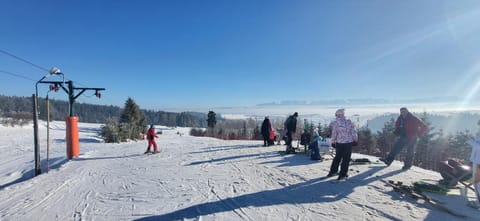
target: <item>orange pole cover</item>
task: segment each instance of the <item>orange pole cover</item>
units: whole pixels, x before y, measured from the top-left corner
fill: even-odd
[[[78,157],[79,155],[79,145],[78,124],[78,120],[79,120],[78,116],[72,116],[70,117],[66,117],[66,137],[67,151],[66,149],[68,159],[72,159],[74,157]]]

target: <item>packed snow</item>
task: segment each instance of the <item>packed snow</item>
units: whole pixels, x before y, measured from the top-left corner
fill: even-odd
[[[51,122],[49,161],[48,166],[46,160],[46,125],[43,121],[40,126],[42,174],[34,178],[33,126],[17,127],[0,127],[0,220],[263,220],[480,220],[480,211],[467,206],[467,199],[459,194],[459,189],[453,189],[448,195],[428,194],[456,212],[466,215],[466,219],[453,216],[426,203],[394,191],[381,180],[401,181],[406,184],[421,180],[434,182],[442,178],[438,173],[415,167],[407,171],[401,171],[402,163],[396,161],[389,167],[378,163],[350,165],[349,180],[337,182],[335,177],[324,179],[331,165],[331,156],[327,155],[325,161],[311,161],[305,154],[283,155],[278,152],[286,147],[282,145],[263,147],[263,141],[228,141],[205,137],[193,137],[188,135],[189,128],[169,128],[157,126],[164,133],[157,138],[160,154],[148,155],[143,154],[147,144],[145,140],[116,144],[104,144],[97,134],[101,125],[79,123],[80,143],[80,156],[66,161],[65,122]],[[354,154],[352,158],[368,158],[373,162],[377,162],[375,157]],[[468,196],[471,200],[474,194],[470,191]]]

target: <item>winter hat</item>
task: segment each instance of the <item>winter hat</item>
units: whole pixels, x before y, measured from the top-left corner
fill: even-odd
[[[314,139],[315,137],[319,137],[319,134],[317,130],[315,130],[314,129],[313,134]]]
[[[298,116],[298,112],[296,112],[292,115],[296,117]]]
[[[336,118],[337,117],[342,116],[344,116],[345,112],[345,109],[343,108],[338,109],[335,113]]]

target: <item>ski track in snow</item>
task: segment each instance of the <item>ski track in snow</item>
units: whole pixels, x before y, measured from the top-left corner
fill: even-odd
[[[0,191],[0,220],[132,220],[144,218],[154,220],[342,220],[446,220],[461,220],[450,215],[392,191],[390,187],[383,184],[380,179],[402,180],[406,183],[422,178],[439,179],[439,174],[414,167],[411,171],[402,172],[400,161],[387,168],[381,165],[350,165],[350,179],[337,183],[335,177],[324,179],[329,169],[331,160],[311,162],[305,154],[281,155],[277,152],[285,146],[261,147],[262,141],[226,141],[203,137],[177,136],[177,129],[188,135],[187,128],[164,129],[157,141],[161,153],[152,155],[144,155],[146,141],[140,141],[117,144],[109,144],[90,142],[80,144],[81,155],[77,158],[54,167],[48,173],[16,183],[11,183],[32,171],[32,139],[14,139],[16,133],[30,131],[32,128],[2,128],[0,150],[6,154],[1,158],[0,180],[2,185],[10,184]],[[51,159],[61,159],[65,157],[64,136],[64,127],[57,121],[52,127],[53,142]],[[100,126],[93,124],[81,124],[81,136],[89,141],[98,139],[94,131]],[[471,220],[480,217],[480,213],[466,208]],[[41,143],[43,148],[46,141],[43,137]],[[42,159],[46,155],[42,149]]]

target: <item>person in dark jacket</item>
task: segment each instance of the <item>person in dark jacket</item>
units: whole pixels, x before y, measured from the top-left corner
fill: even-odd
[[[263,137],[264,143],[263,147],[264,146],[268,146],[269,144],[271,128],[271,123],[268,116],[266,116],[262,124],[261,129],[261,133]]]
[[[287,148],[287,153],[291,152],[293,149],[292,145],[293,135],[296,131],[297,120],[298,114],[296,111],[293,115],[289,116],[285,122],[285,125],[284,125],[287,131],[286,134],[287,138],[286,142]]]
[[[410,113],[406,107],[402,107],[400,110],[400,115],[397,119],[395,123],[395,129],[394,134],[398,136],[397,140],[395,142],[391,151],[385,159],[382,159],[383,162],[389,166],[393,161],[396,155],[406,146],[407,148],[407,155],[402,169],[406,170],[410,169],[413,163],[414,154],[414,150],[417,142],[417,138],[424,135],[427,132],[428,128],[422,121]]]
[[[155,129],[153,124],[152,124],[147,132],[147,134],[148,146],[146,151],[145,154],[150,153],[158,153],[158,149],[157,145],[155,141],[155,138],[159,136],[155,133]],[[154,150],[153,152],[150,151],[152,145]]]

